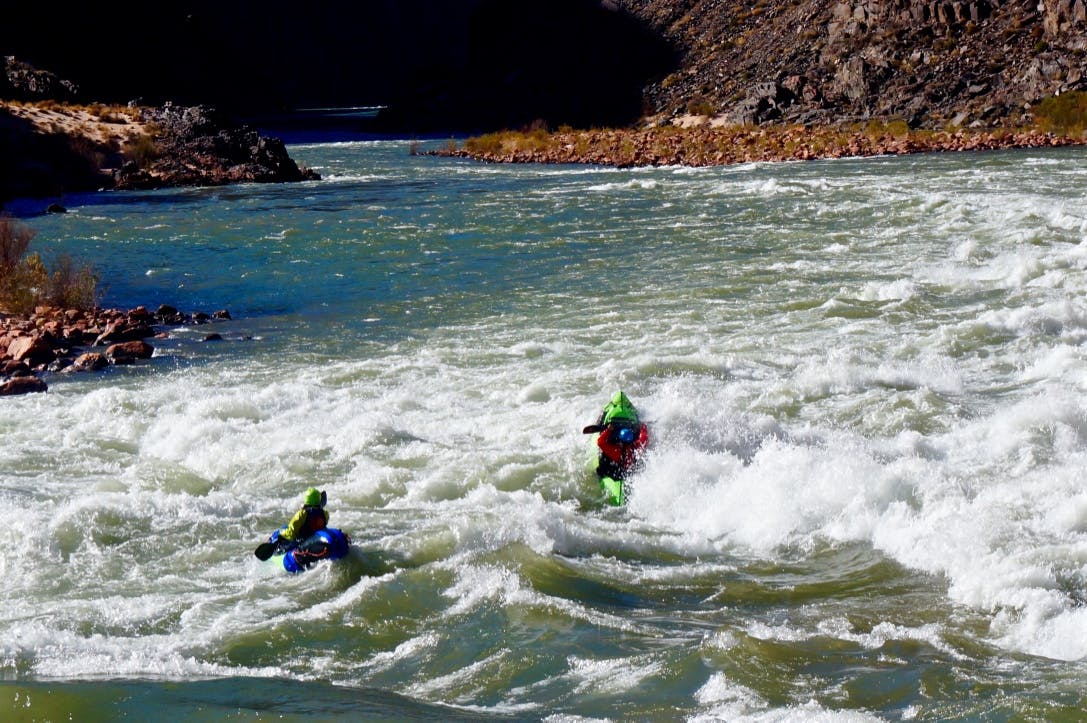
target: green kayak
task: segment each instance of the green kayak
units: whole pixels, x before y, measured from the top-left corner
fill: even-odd
[[[626,503],[626,486],[624,481],[607,476],[600,477],[601,488],[605,495],[605,501],[614,506],[620,506]]]

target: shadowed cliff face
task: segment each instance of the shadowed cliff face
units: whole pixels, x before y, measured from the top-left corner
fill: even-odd
[[[104,5],[82,4],[61,11],[42,3],[19,2],[7,8],[0,29],[0,51],[77,82],[84,100],[123,102],[137,98],[146,103],[210,104],[238,114],[272,113],[313,106],[387,105],[382,121],[387,130],[476,130],[519,126],[540,118],[550,124],[596,125],[629,123],[642,113],[642,87],[671,71],[672,55],[664,43],[644,31],[627,16],[595,0],[469,0],[453,3],[442,0],[373,0],[327,7],[274,0],[263,2],[211,2],[207,0],[150,6],[130,0],[118,0]]]
[[[513,3],[503,0],[481,0],[469,19],[463,63],[445,68],[428,68],[406,80],[384,117],[398,127],[440,128],[443,121],[463,129],[483,130],[516,127],[542,121],[553,128],[565,124],[577,127],[625,125],[637,120],[644,112],[642,90],[651,80],[661,78],[675,68],[675,56],[663,41],[643,29],[634,19],[604,4],[579,0],[529,0]]]

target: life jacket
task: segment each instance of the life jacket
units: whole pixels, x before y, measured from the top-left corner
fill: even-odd
[[[327,526],[328,518],[327,512],[322,508],[318,506],[305,506],[306,518],[303,528],[301,539],[304,539]]]
[[[648,429],[646,424],[640,422],[632,423],[624,420],[610,423],[606,425],[597,438],[597,445],[600,449],[601,455],[625,473],[632,471],[639,463],[641,453],[648,444]],[[631,430],[631,441],[627,442],[620,439],[623,428]]]
[[[319,506],[313,506],[305,505],[297,512],[280,532],[280,538],[291,543],[301,542],[316,532],[327,527],[328,513]]]

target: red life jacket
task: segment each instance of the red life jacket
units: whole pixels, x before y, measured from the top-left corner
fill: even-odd
[[[305,509],[307,514],[302,535],[300,539],[304,539],[327,526],[328,516],[323,508],[315,506],[306,506]]]
[[[633,442],[622,442],[618,437],[619,429],[630,424],[612,423],[605,426],[597,440],[597,444],[603,456],[620,467],[625,471],[630,471],[637,463],[641,452],[648,445],[648,427],[643,423],[639,423],[634,427],[635,435]]]

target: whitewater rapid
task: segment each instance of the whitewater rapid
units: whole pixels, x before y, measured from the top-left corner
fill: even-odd
[[[0,569],[12,610],[0,627],[0,670],[7,679],[308,677],[502,714],[651,715],[678,705],[690,717],[857,711],[903,717],[924,714],[933,697],[887,696],[872,682],[842,698],[840,673],[805,667],[747,677],[770,643],[813,655],[878,655],[906,669],[936,658],[947,676],[989,681],[1003,662],[1035,659],[1070,664],[1045,680],[1049,690],[1074,691],[1087,655],[1087,499],[1083,471],[1087,455],[1087,217],[1081,204],[1087,178],[1081,151],[1022,152],[696,169],[507,168],[408,156],[402,143],[300,145],[291,151],[327,179],[316,184],[86,196],[65,216],[32,219],[46,252],[97,253],[116,302],[231,310],[220,347],[202,342],[204,328],[176,329],[148,365],[50,380],[49,393],[3,400],[0,429]],[[653,442],[626,509],[600,505],[584,427],[616,388],[625,390],[651,425]],[[327,490],[332,518],[358,545],[348,563],[289,578],[254,560],[251,550],[288,517],[308,485]],[[786,694],[798,674],[810,683]]]

